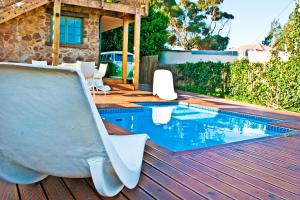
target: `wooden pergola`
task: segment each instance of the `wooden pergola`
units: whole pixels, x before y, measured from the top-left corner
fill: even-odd
[[[140,37],[141,17],[148,14],[148,0],[123,1],[119,1],[116,3],[107,3],[104,1],[98,1],[94,0],[90,1],[86,0],[80,0],[76,1],[72,0],[54,0],[53,14],[54,18],[53,42],[52,45],[52,65],[55,66],[59,64],[60,28],[61,4],[67,4],[86,7],[99,9],[101,12],[100,23],[102,32],[123,26],[122,57],[122,78],[123,84],[127,82],[128,49],[128,41],[129,23],[134,21],[134,47],[133,82],[134,88],[138,90],[139,84],[139,73],[140,51]],[[99,52],[99,57],[100,55],[101,47],[100,45]],[[101,40],[101,32],[98,39]]]

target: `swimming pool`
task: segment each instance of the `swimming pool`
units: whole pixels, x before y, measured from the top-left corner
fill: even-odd
[[[196,149],[252,139],[283,134],[293,130],[290,129],[269,125],[268,122],[274,122],[277,120],[227,111],[192,105],[173,103],[138,103],[144,107],[138,108],[123,108],[103,109],[99,110],[101,117],[108,121],[136,134],[143,133],[147,133],[153,142],[174,152]]]

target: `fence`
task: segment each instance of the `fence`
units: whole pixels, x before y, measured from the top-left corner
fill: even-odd
[[[158,56],[145,56],[143,57],[142,57],[140,65],[140,83],[143,84],[150,86],[152,86],[153,82],[153,79],[154,71],[158,69],[164,69],[169,70],[172,72],[175,86],[181,85],[181,81],[178,81],[177,74],[176,64],[169,64],[163,65],[165,64],[159,64],[158,60]]]
[[[158,69],[158,57],[157,55],[155,56],[144,56],[141,58],[140,69],[140,83],[143,84],[152,85],[153,81],[153,75],[155,70]]]

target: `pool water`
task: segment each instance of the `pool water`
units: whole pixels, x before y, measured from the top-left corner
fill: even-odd
[[[283,134],[292,131],[289,129],[268,125],[268,122],[276,121],[272,119],[263,118],[225,111],[221,111],[208,108],[181,104],[163,104],[143,103],[143,108],[111,109],[99,110],[101,117],[108,121],[136,134],[147,133],[153,142],[174,152],[196,149],[252,139]]]

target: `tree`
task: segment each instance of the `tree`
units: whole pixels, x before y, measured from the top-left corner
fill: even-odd
[[[271,25],[270,30],[268,34],[262,42],[262,44],[269,46],[276,46],[276,45],[279,41],[279,39],[282,35],[283,31],[282,27],[279,21],[280,20],[274,19],[271,23]]]
[[[226,12],[222,12],[219,7],[223,0],[199,0],[195,1],[191,0],[152,0],[151,4],[155,5],[155,8],[164,12],[168,16],[169,20],[169,29],[171,33],[168,42],[171,46],[179,46],[187,50],[190,50],[194,48],[201,49],[205,49],[224,50],[227,46],[229,39],[227,36],[222,36],[222,33],[228,31],[228,24],[234,17],[233,15]]]
[[[284,28],[283,33],[280,44],[282,45],[286,45],[286,47],[288,51],[291,55],[292,56],[299,59],[300,53],[300,0],[297,0],[295,9],[291,15],[289,20],[287,24]]]
[[[165,48],[165,44],[167,43],[168,35],[168,17],[163,13],[153,8],[153,6],[149,6],[149,16],[142,18],[141,25],[141,36],[140,41],[141,39],[140,55],[143,56],[156,55]],[[116,29],[103,33],[102,44],[102,50],[105,51],[122,50],[122,37],[123,27]],[[129,27],[129,52],[133,51],[134,27],[132,23]]]

